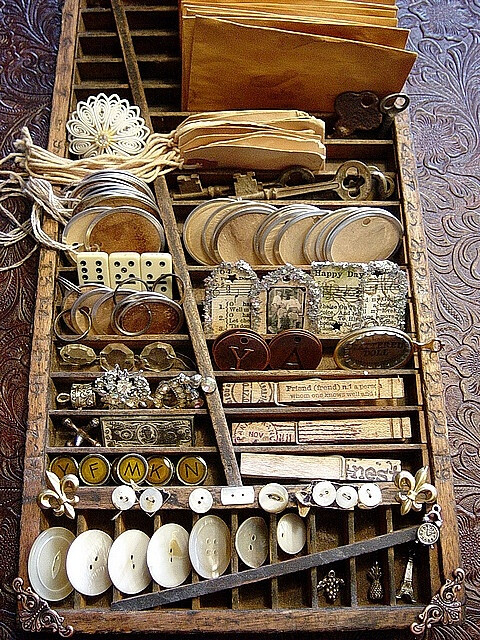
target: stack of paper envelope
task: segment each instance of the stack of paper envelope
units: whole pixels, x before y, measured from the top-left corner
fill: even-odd
[[[405,49],[409,30],[398,28],[395,0],[383,0],[364,2],[353,0],[303,0],[297,3],[288,0],[263,3],[247,0],[181,0],[180,27],[182,54],[182,107],[189,111],[262,108],[269,109],[301,108],[310,111],[333,112],[335,97],[342,92],[369,90],[384,96],[401,90],[416,58],[416,54]]]

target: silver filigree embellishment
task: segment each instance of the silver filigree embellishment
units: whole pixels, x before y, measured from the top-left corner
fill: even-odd
[[[117,363],[114,368],[106,372],[94,381],[93,387],[103,403],[109,407],[118,409],[129,408],[145,408],[151,405],[153,401],[149,384],[147,379],[139,372],[132,373],[125,369],[122,371]]]

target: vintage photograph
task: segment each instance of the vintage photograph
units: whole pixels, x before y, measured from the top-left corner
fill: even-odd
[[[267,327],[268,333],[277,333],[283,330],[303,328],[304,320],[306,289],[305,287],[272,287],[267,294]]]

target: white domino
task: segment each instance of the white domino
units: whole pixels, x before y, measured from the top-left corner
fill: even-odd
[[[114,252],[109,255],[110,287],[114,289],[119,283],[129,278],[141,278],[140,258],[140,254],[136,252]],[[128,282],[128,288],[134,290],[140,291],[145,289],[144,285],[138,281]]]
[[[79,252],[77,260],[77,269],[79,284],[94,283],[102,284],[109,286],[110,282],[109,273],[108,254],[105,252]]]
[[[170,253],[142,253],[140,257],[142,279],[148,283],[152,283],[162,276],[172,274],[172,259]],[[167,277],[156,285],[155,290],[162,293],[170,298],[172,297],[172,277]]]

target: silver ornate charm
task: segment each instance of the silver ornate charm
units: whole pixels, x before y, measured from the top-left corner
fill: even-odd
[[[107,371],[93,382],[93,388],[100,398],[102,402],[110,408],[120,409],[127,408],[145,408],[151,405],[153,400],[149,384],[146,378],[139,372],[131,373],[126,370],[121,370],[119,366],[115,365],[114,369]]]
[[[333,604],[337,598],[340,590],[340,586],[344,585],[344,580],[340,578],[337,578],[334,570],[330,570],[325,578],[318,583],[317,588],[323,590],[325,597],[327,601]]]
[[[49,488],[40,492],[37,498],[37,502],[42,509],[53,509],[54,516],[60,516],[65,515],[71,519],[75,519],[75,505],[79,503],[79,498],[76,494],[79,486],[79,482],[78,477],[72,474],[68,474],[59,479],[55,473],[46,470],[46,481]]]

